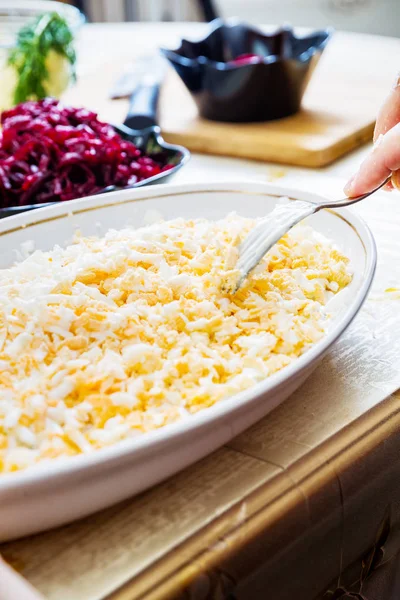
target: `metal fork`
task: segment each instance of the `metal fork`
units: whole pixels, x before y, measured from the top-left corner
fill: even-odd
[[[247,277],[276,242],[280,239],[295,225],[307,217],[325,208],[338,208],[348,206],[358,202],[366,198],[380,189],[390,181],[391,177],[390,175],[383,183],[373,190],[362,195],[352,198],[346,198],[336,201],[326,201],[318,203],[303,201],[293,200],[286,204],[277,206],[269,215],[262,219],[259,223],[249,234],[244,240],[239,247],[239,257],[235,267],[239,272],[239,276],[235,284],[230,291],[234,293],[239,289]]]

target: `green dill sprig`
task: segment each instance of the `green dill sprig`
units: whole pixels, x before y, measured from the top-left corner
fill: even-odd
[[[43,84],[48,78],[48,73],[45,62],[49,51],[53,50],[66,58],[73,68],[77,58],[73,47],[73,35],[65,19],[56,13],[47,13],[40,16],[33,22],[23,27],[18,33],[15,47],[11,50],[8,59],[8,64],[14,67],[18,75],[18,79],[14,94],[14,103],[18,104],[29,99],[39,100],[47,95]],[[72,74],[75,78],[75,72],[72,68]]]

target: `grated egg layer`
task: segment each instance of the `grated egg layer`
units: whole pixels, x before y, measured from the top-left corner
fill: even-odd
[[[258,221],[233,215],[219,221],[177,219],[137,229],[111,230],[102,238],[78,237],[66,248],[56,247],[50,252],[34,251],[28,258],[8,269],[0,271],[0,472],[16,471],[45,460],[91,451],[175,422],[251,386],[288,365],[323,336],[328,318],[324,308],[326,301],[352,280],[347,259],[325,238],[305,225],[299,225],[274,246],[242,289],[232,297],[222,291],[222,283],[234,266],[239,242]]]

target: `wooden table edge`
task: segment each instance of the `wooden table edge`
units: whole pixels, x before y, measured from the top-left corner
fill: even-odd
[[[261,531],[270,525],[278,517],[283,520],[286,514],[302,502],[303,494],[298,493],[299,486],[306,486],[308,495],[317,494],[329,482],[334,480],[355,461],[365,456],[396,431],[400,431],[400,392],[396,392],[371,409],[286,469],[259,487],[226,512],[215,519],[206,527],[172,550],[138,576],[131,579],[101,600],[165,600],[173,598],[189,585],[199,574],[215,569],[222,559],[226,558],[227,552],[237,552]],[[247,504],[247,516],[245,522],[239,523],[232,517],[243,502]],[[224,538],[223,545],[219,536],[223,523],[228,526],[229,532]],[[251,514],[249,507],[262,504],[263,508]],[[204,548],[204,537],[214,540]],[[290,473],[291,486],[286,484],[288,473]],[[229,523],[232,519],[237,524],[229,529]],[[279,501],[279,511],[275,510]]]

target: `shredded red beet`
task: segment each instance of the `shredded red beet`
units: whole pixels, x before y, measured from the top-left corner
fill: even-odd
[[[48,98],[40,101],[23,103],[10,110],[3,112],[1,119],[2,130],[0,134],[0,205],[4,207],[70,200],[95,193],[110,185],[124,186],[133,184],[158,174],[175,166],[158,157],[146,156],[132,143],[122,139],[109,124],[99,121],[95,113],[82,108],[65,107],[56,100]]]

